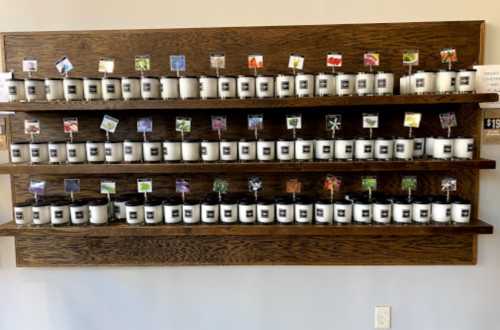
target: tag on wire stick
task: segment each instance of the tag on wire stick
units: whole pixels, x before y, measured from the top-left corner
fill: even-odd
[[[442,191],[456,191],[457,189],[457,180],[456,178],[448,177],[441,180],[441,187]]]
[[[32,135],[39,135],[40,133],[40,124],[39,120],[35,119],[29,119],[24,121],[24,130],[25,134]]]
[[[372,191],[377,189],[377,181],[376,177],[372,176],[367,176],[362,178],[362,189],[366,191]]]
[[[250,177],[248,181],[248,187],[250,192],[254,192],[254,193],[262,190],[263,188],[263,184],[261,178],[256,176],[252,176],[254,177]]]
[[[144,72],[145,71],[149,71],[151,67],[151,60],[149,55],[139,55],[135,57],[134,62],[134,66],[136,71]]]
[[[287,115],[286,120],[287,129],[294,129],[292,130],[298,129],[302,129],[302,119],[301,115]]]
[[[76,193],[80,191],[80,180],[78,179],[64,179],[64,191],[67,193]]]
[[[455,127],[457,127],[457,123],[456,114],[453,112],[446,112],[448,113],[443,113],[439,114],[440,122],[443,129],[447,129]]]
[[[37,72],[38,70],[38,63],[36,59],[35,58],[27,57],[23,59],[22,64],[22,68],[23,72],[31,73],[33,72]]]
[[[170,55],[170,69],[171,71],[179,73],[180,72],[186,71],[186,59],[184,55],[180,54],[178,55]]]
[[[211,127],[213,131],[225,131],[227,128],[227,117],[225,116],[211,116]]]
[[[458,61],[458,58],[456,49],[452,48],[445,48],[440,51],[441,62],[444,64],[449,64],[454,63]]]
[[[302,183],[296,178],[292,178],[294,179],[288,179],[286,183],[286,192],[288,193],[297,194],[295,193],[300,193],[302,188]]]
[[[216,178],[213,183],[213,191],[219,194],[223,194],[227,193],[229,188],[229,184],[227,180]]]
[[[100,128],[108,133],[113,133],[115,132],[118,125],[119,121],[118,119],[108,115],[104,115],[104,116],[101,123]]]
[[[323,188],[328,191],[337,192],[339,191],[341,186],[342,182],[340,178],[329,174],[330,175],[327,175],[324,181]]]
[[[77,133],[79,129],[78,118],[74,117],[66,117],[68,118],[63,118],[63,127],[64,133],[70,134],[75,133]]]
[[[251,130],[263,130],[263,115],[259,115],[249,115],[248,118],[248,129]]]
[[[326,130],[340,130],[342,122],[342,119],[341,115],[327,115],[325,116],[326,126]]]
[[[419,128],[422,116],[422,114],[421,113],[407,112],[406,111],[404,118],[404,127],[415,128]]]
[[[419,51],[417,50],[405,50],[403,53],[403,65],[412,66],[418,66],[419,64]]]
[[[115,64],[114,59],[108,58],[102,58],[99,60],[98,67],[98,72],[103,73],[113,73]]]
[[[210,67],[213,69],[219,70],[221,69],[225,69],[226,64],[225,55],[224,53],[214,53],[210,55]]]
[[[417,177],[415,176],[406,176],[402,178],[401,185],[402,190],[407,191],[415,191],[417,188]]]
[[[343,55],[340,53],[336,52],[332,52],[328,54],[327,55],[326,63],[327,67],[331,67],[333,68],[338,67],[342,67],[343,61]]]
[[[152,185],[152,179],[146,178],[140,178],[138,179],[137,180],[137,191],[140,193],[152,193],[153,190]]]
[[[363,58],[364,66],[368,67],[379,66],[380,64],[380,54],[375,52],[368,52],[364,54]]]
[[[29,192],[33,194],[37,194],[40,195],[44,194],[46,186],[46,181],[38,180],[30,180],[29,188]]]
[[[153,130],[153,122],[152,117],[142,117],[144,118],[139,118],[137,121],[137,132],[142,133],[151,133]]]
[[[302,55],[298,54],[291,54],[289,57],[288,67],[294,71],[294,72],[297,70],[303,70],[304,64],[304,58]]]
[[[374,128],[378,128],[379,124],[379,115],[377,114],[368,114],[366,113],[362,115],[362,124],[363,128],[368,128],[372,129]]]
[[[175,188],[176,186],[176,192],[179,193],[185,194],[186,193],[190,193],[191,190],[189,181],[185,179],[176,179]]]
[[[100,193],[103,194],[109,195],[112,194],[116,194],[116,182],[109,180],[101,180],[100,185]]]
[[[72,71],[74,67],[73,65],[70,61],[68,57],[65,56],[61,58],[56,62],[56,68],[60,74],[65,75],[66,75],[71,71]]]
[[[177,132],[186,133],[187,133],[191,132],[192,126],[192,122],[191,118],[187,117],[176,117],[176,119],[175,128]]]
[[[248,55],[247,64],[249,69],[260,69],[264,67],[264,62],[263,55],[259,54],[250,54],[252,55]]]

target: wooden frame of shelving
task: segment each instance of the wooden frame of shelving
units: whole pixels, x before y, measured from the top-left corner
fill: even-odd
[[[155,190],[160,194],[172,194],[172,177],[181,175],[193,178],[194,198],[210,189],[206,177],[224,175],[231,178],[231,190],[244,191],[247,175],[260,174],[266,183],[265,195],[279,194],[286,176],[300,175],[306,190],[320,191],[319,179],[326,173],[338,173],[344,176],[345,191],[359,190],[359,175],[379,173],[381,189],[394,194],[399,192],[399,173],[419,175],[419,193],[439,193],[439,179],[446,174],[459,177],[458,193],[470,199],[473,205],[473,222],[465,225],[306,225],[221,225],[129,226],[120,224],[98,227],[19,227],[12,223],[0,225],[0,236],[15,236],[17,266],[30,267],[53,266],[164,265],[234,265],[275,264],[340,265],[476,264],[477,234],[492,234],[493,227],[477,219],[478,210],[479,170],[496,168],[495,161],[480,159],[478,146],[473,160],[441,161],[424,159],[407,162],[396,161],[340,162],[201,163],[197,164],[175,163],[49,165],[1,164],[0,173],[10,173],[14,202],[30,197],[26,190],[28,180],[33,177],[48,180],[49,194],[62,194],[62,178],[79,176],[82,180],[81,197],[97,197],[97,181],[103,177],[116,179],[123,192],[133,190],[138,176],[153,177]],[[421,56],[421,69],[439,68],[439,49],[452,45],[459,50],[461,68],[482,63],[484,32],[484,21],[453,22],[193,29],[14,33],[2,34],[3,68],[20,72],[22,57],[33,56],[39,60],[39,76],[57,75],[53,64],[58,56],[67,55],[75,66],[74,76],[95,75],[98,58],[106,56],[116,58],[116,73],[133,76],[133,56],[148,53],[152,56],[152,75],[164,74],[168,65],[168,55],[182,53],[186,55],[190,75],[209,74],[208,53],[224,51],[227,58],[226,75],[246,74],[246,56],[254,51],[265,54],[265,75],[287,72],[288,53],[296,51],[305,55],[307,71],[324,72],[325,54],[334,49],[344,53],[344,71],[362,71],[362,55],[365,50],[379,50],[382,58],[381,70],[392,70],[398,76],[405,71],[401,63],[401,50],[408,48],[419,48]],[[102,115],[109,112],[120,117],[120,126],[114,138],[133,138],[136,116],[152,115],[155,125],[151,139],[174,138],[173,120],[176,115],[193,116],[193,138],[215,137],[207,127],[209,114],[227,114],[230,128],[223,134],[229,139],[252,137],[244,123],[247,113],[264,113],[266,120],[263,138],[288,136],[283,124],[285,113],[302,113],[305,127],[300,133],[307,137],[326,134],[322,117],[329,113],[341,113],[344,119],[343,130],[351,135],[361,134],[360,117],[363,111],[380,112],[381,126],[377,133],[406,134],[401,124],[404,111],[420,111],[425,116],[417,135],[441,135],[438,118],[439,112],[456,111],[461,134],[473,136],[479,144],[481,131],[481,113],[477,104],[498,100],[497,94],[469,94],[463,95],[387,96],[233,100],[120,101],[102,102],[44,102],[0,104],[0,111],[16,113],[9,121],[9,140],[25,139],[22,122],[27,118],[38,118],[42,124],[41,140],[66,138],[62,132],[62,116],[79,116],[80,128],[77,139],[104,139],[97,127]]]

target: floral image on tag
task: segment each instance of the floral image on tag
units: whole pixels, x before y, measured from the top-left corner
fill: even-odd
[[[151,66],[151,62],[150,57],[149,55],[140,55],[135,57],[134,62],[135,70],[143,72],[144,71],[149,71]]]
[[[362,178],[362,189],[365,190],[376,190],[377,186],[377,181],[376,177],[371,176],[367,176]]]
[[[70,118],[63,118],[63,125],[64,133],[74,133],[78,132],[79,127],[78,124],[78,118],[74,117]]]
[[[188,180],[184,179],[176,179],[176,192],[179,193],[190,193],[190,184]]]
[[[40,124],[39,120],[35,119],[24,120],[24,130],[25,134],[36,135],[40,134]]]
[[[140,193],[150,193],[153,191],[152,184],[152,179],[144,178],[140,178],[138,179],[137,180],[137,191]]]
[[[258,54],[248,55],[248,59],[247,61],[249,70],[250,69],[259,69],[264,67],[263,56],[263,55]]]
[[[456,49],[452,48],[444,48],[446,49],[442,49],[440,53],[441,61],[443,63],[453,63],[458,61],[458,58]]]
[[[113,73],[114,71],[114,66],[115,64],[114,59],[107,58],[103,58],[99,60],[98,67],[98,72],[103,73]]]
[[[457,127],[457,123],[456,114],[453,112],[449,112],[447,113],[443,113],[439,114],[440,122],[443,129],[449,129],[447,128]]]
[[[213,191],[220,194],[224,194],[228,192],[229,186],[229,184],[227,180],[216,178],[213,183]]]
[[[182,71],[186,71],[186,59],[184,55],[171,55],[170,58],[170,67],[171,71],[178,71],[176,72]]]
[[[339,191],[342,183],[341,179],[335,176],[331,175],[327,175],[324,181],[323,188],[328,191],[332,191],[335,192]]]
[[[29,188],[29,192],[33,194],[40,194],[38,195],[44,194],[46,185],[46,181],[36,180],[30,180]]]
[[[364,66],[370,66],[368,67],[375,66],[379,66],[380,64],[380,54],[378,53],[372,52],[368,52],[366,53],[365,53],[363,58],[364,62]]]
[[[66,56],[64,56],[56,62],[56,68],[60,74],[66,74],[70,72],[74,67],[70,61]]]
[[[186,133],[187,132],[191,132],[192,127],[191,126],[192,121],[191,118],[187,117],[176,117],[176,121],[175,126],[177,132],[182,132]]]
[[[415,176],[406,176],[402,178],[401,184],[402,190],[406,191],[411,190],[413,191],[416,190],[417,186],[417,177]]]
[[[419,128],[422,116],[422,114],[421,113],[407,112],[404,117],[404,127]]]
[[[341,119],[342,119],[341,115],[326,115],[326,129],[329,130],[339,130],[341,127],[341,123],[342,123]]]
[[[295,193],[300,193],[302,188],[302,184],[298,179],[294,178],[295,179],[291,179],[287,180],[286,185],[286,192],[288,193],[297,194]]]
[[[137,132],[142,133],[151,133],[153,130],[153,122],[152,117],[142,117],[144,118],[139,118],[137,121]]]
[[[225,59],[225,55],[221,53],[217,53],[219,54],[211,54],[210,57],[210,67],[213,69],[225,69],[225,65],[226,63]]]
[[[25,58],[22,62],[22,68],[23,72],[37,72],[38,70],[38,63],[36,59],[32,58]]]
[[[250,177],[248,181],[248,187],[250,192],[257,192],[262,190],[263,188],[263,184],[261,178],[256,176],[252,176],[254,177]]]
[[[419,63],[419,54],[418,50],[407,50],[403,52],[403,63],[404,65],[408,65],[417,66]]]
[[[343,55],[339,53],[335,53],[334,52],[327,54],[327,59],[326,61],[327,67],[341,67],[343,63]]]
[[[110,133],[114,133],[115,132],[118,125],[119,121],[118,119],[108,115],[104,115],[103,119],[99,128],[105,131]]]
[[[102,180],[100,184],[100,193],[103,194],[115,194],[116,192],[116,182],[108,180]]]
[[[80,191],[80,180],[78,179],[64,179],[64,191],[67,193],[76,193]]]
[[[263,115],[249,115],[248,118],[248,129],[251,130],[262,130],[263,128]]]
[[[212,130],[217,131],[223,131],[227,129],[227,117],[225,116],[211,116],[211,124]]]
[[[456,191],[457,189],[457,182],[456,178],[448,177],[441,180],[441,187],[442,191]]]
[[[288,67],[295,70],[303,70],[304,64],[304,58],[302,55],[296,54],[291,54],[289,58],[289,60]]]
[[[302,129],[302,119],[301,115],[287,115],[286,119],[287,129]]]
[[[362,118],[362,124],[363,128],[378,128],[379,124],[379,118],[378,114],[363,114]]]

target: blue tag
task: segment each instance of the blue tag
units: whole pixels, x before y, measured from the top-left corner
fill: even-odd
[[[186,60],[184,55],[171,55],[170,58],[170,65],[171,71],[186,71]]]

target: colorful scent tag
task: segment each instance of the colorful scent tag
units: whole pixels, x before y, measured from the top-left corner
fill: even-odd
[[[190,193],[190,182],[185,179],[176,179],[176,192],[179,193]]]
[[[98,72],[103,73],[113,73],[115,64],[114,59],[106,58],[102,58],[99,60],[98,67]]]
[[[365,53],[363,58],[364,64],[364,66],[372,67],[373,66],[379,66],[380,64],[380,54],[378,53],[372,52],[369,52]]]
[[[291,54],[289,57],[288,67],[291,69],[298,70],[303,70],[304,64],[304,58],[302,55],[296,54]]]
[[[403,63],[404,65],[408,65],[417,66],[419,63],[419,54],[418,50],[407,50],[403,52]]]
[[[363,128],[378,128],[379,124],[379,115],[377,114],[363,114],[362,117],[362,124]]]
[[[215,53],[210,55],[210,67],[213,69],[225,69],[226,63],[225,59],[225,55],[222,53]]]
[[[301,115],[287,115],[286,119],[287,129],[302,129],[302,119]]]
[[[64,179],[64,191],[67,193],[76,193],[80,191],[80,180],[78,179]]]
[[[56,68],[60,74],[66,74],[73,70],[74,66],[66,56],[64,56],[56,62]]]
[[[404,127],[419,128],[422,116],[422,114],[421,113],[407,112],[404,117]]]
[[[339,191],[342,183],[341,179],[335,176],[331,175],[327,175],[324,181],[323,188],[328,191],[333,191],[331,192]]]
[[[191,132],[192,126],[192,122],[191,118],[187,117],[176,117],[176,119],[175,128],[177,132],[182,132],[186,133],[187,132]]]
[[[263,188],[263,184],[261,178],[256,176],[252,176],[254,177],[250,177],[248,181],[248,187],[250,192],[257,192],[262,190]]]
[[[38,70],[38,63],[36,59],[32,58],[24,58],[22,62],[22,68],[23,72],[37,72]]]
[[[440,122],[443,129],[449,129],[447,128],[457,127],[457,123],[456,114],[453,112],[449,112],[447,113],[443,113],[439,114]]]
[[[456,49],[452,48],[445,48],[447,49],[442,49],[440,52],[441,62],[444,63],[453,63],[458,61],[458,58]]]
[[[264,67],[263,56],[264,55],[257,54],[253,54],[248,56],[247,64],[249,69],[259,69]]]
[[[326,129],[329,130],[339,130],[341,127],[341,119],[342,119],[341,115],[327,115],[325,116],[326,124]]]
[[[213,183],[213,191],[220,194],[224,194],[228,192],[229,186],[229,184],[227,180],[216,178]]]
[[[108,115],[104,115],[104,116],[101,123],[100,128],[101,129],[105,131],[110,133],[114,133],[115,132],[118,125],[119,121],[118,119]]]
[[[144,118],[139,118],[137,121],[137,132],[142,133],[151,133],[153,130],[153,122],[152,117],[142,117]]]
[[[108,194],[108,195],[112,194],[116,194],[116,182],[108,180],[101,180],[100,185],[100,193],[103,194]]]
[[[412,191],[416,190],[417,186],[417,177],[415,176],[406,176],[402,178],[401,185],[402,190],[406,191],[410,190]]]
[[[39,120],[35,119],[26,119],[28,120],[24,120],[24,130],[25,134],[33,135],[37,135],[40,134],[40,124]]]
[[[370,176],[366,177],[363,177],[362,180],[362,189],[365,190],[376,190],[377,186],[377,181],[376,177]]]
[[[249,115],[248,118],[248,129],[251,130],[262,130],[263,128],[263,115]]]
[[[456,178],[448,177],[441,180],[441,187],[442,191],[456,191],[457,189],[457,180]]]
[[[137,181],[137,191],[140,193],[150,193],[153,191],[152,184],[152,179],[146,178],[138,178]]]
[[[63,118],[63,125],[64,133],[74,133],[78,132],[79,127],[78,122],[78,118],[74,117],[66,117],[68,118]]]
[[[186,71],[186,59],[184,55],[170,55],[170,70],[175,72],[182,71]]]
[[[33,194],[44,194],[46,185],[46,181],[38,180],[30,180],[29,188],[29,192]]]
[[[225,116],[211,116],[211,126],[213,131],[223,131],[227,129],[227,117]]]
[[[300,193],[302,188],[302,184],[298,179],[294,178],[292,179],[288,179],[286,183],[286,192],[288,193],[297,194],[295,193]]]
[[[343,63],[343,56],[341,53],[337,53],[333,52],[328,54],[327,55],[326,63],[327,67],[341,67]]]
[[[149,55],[140,55],[135,57],[134,62],[135,70],[143,72],[144,71],[149,71],[151,66],[151,62],[150,57]]]

